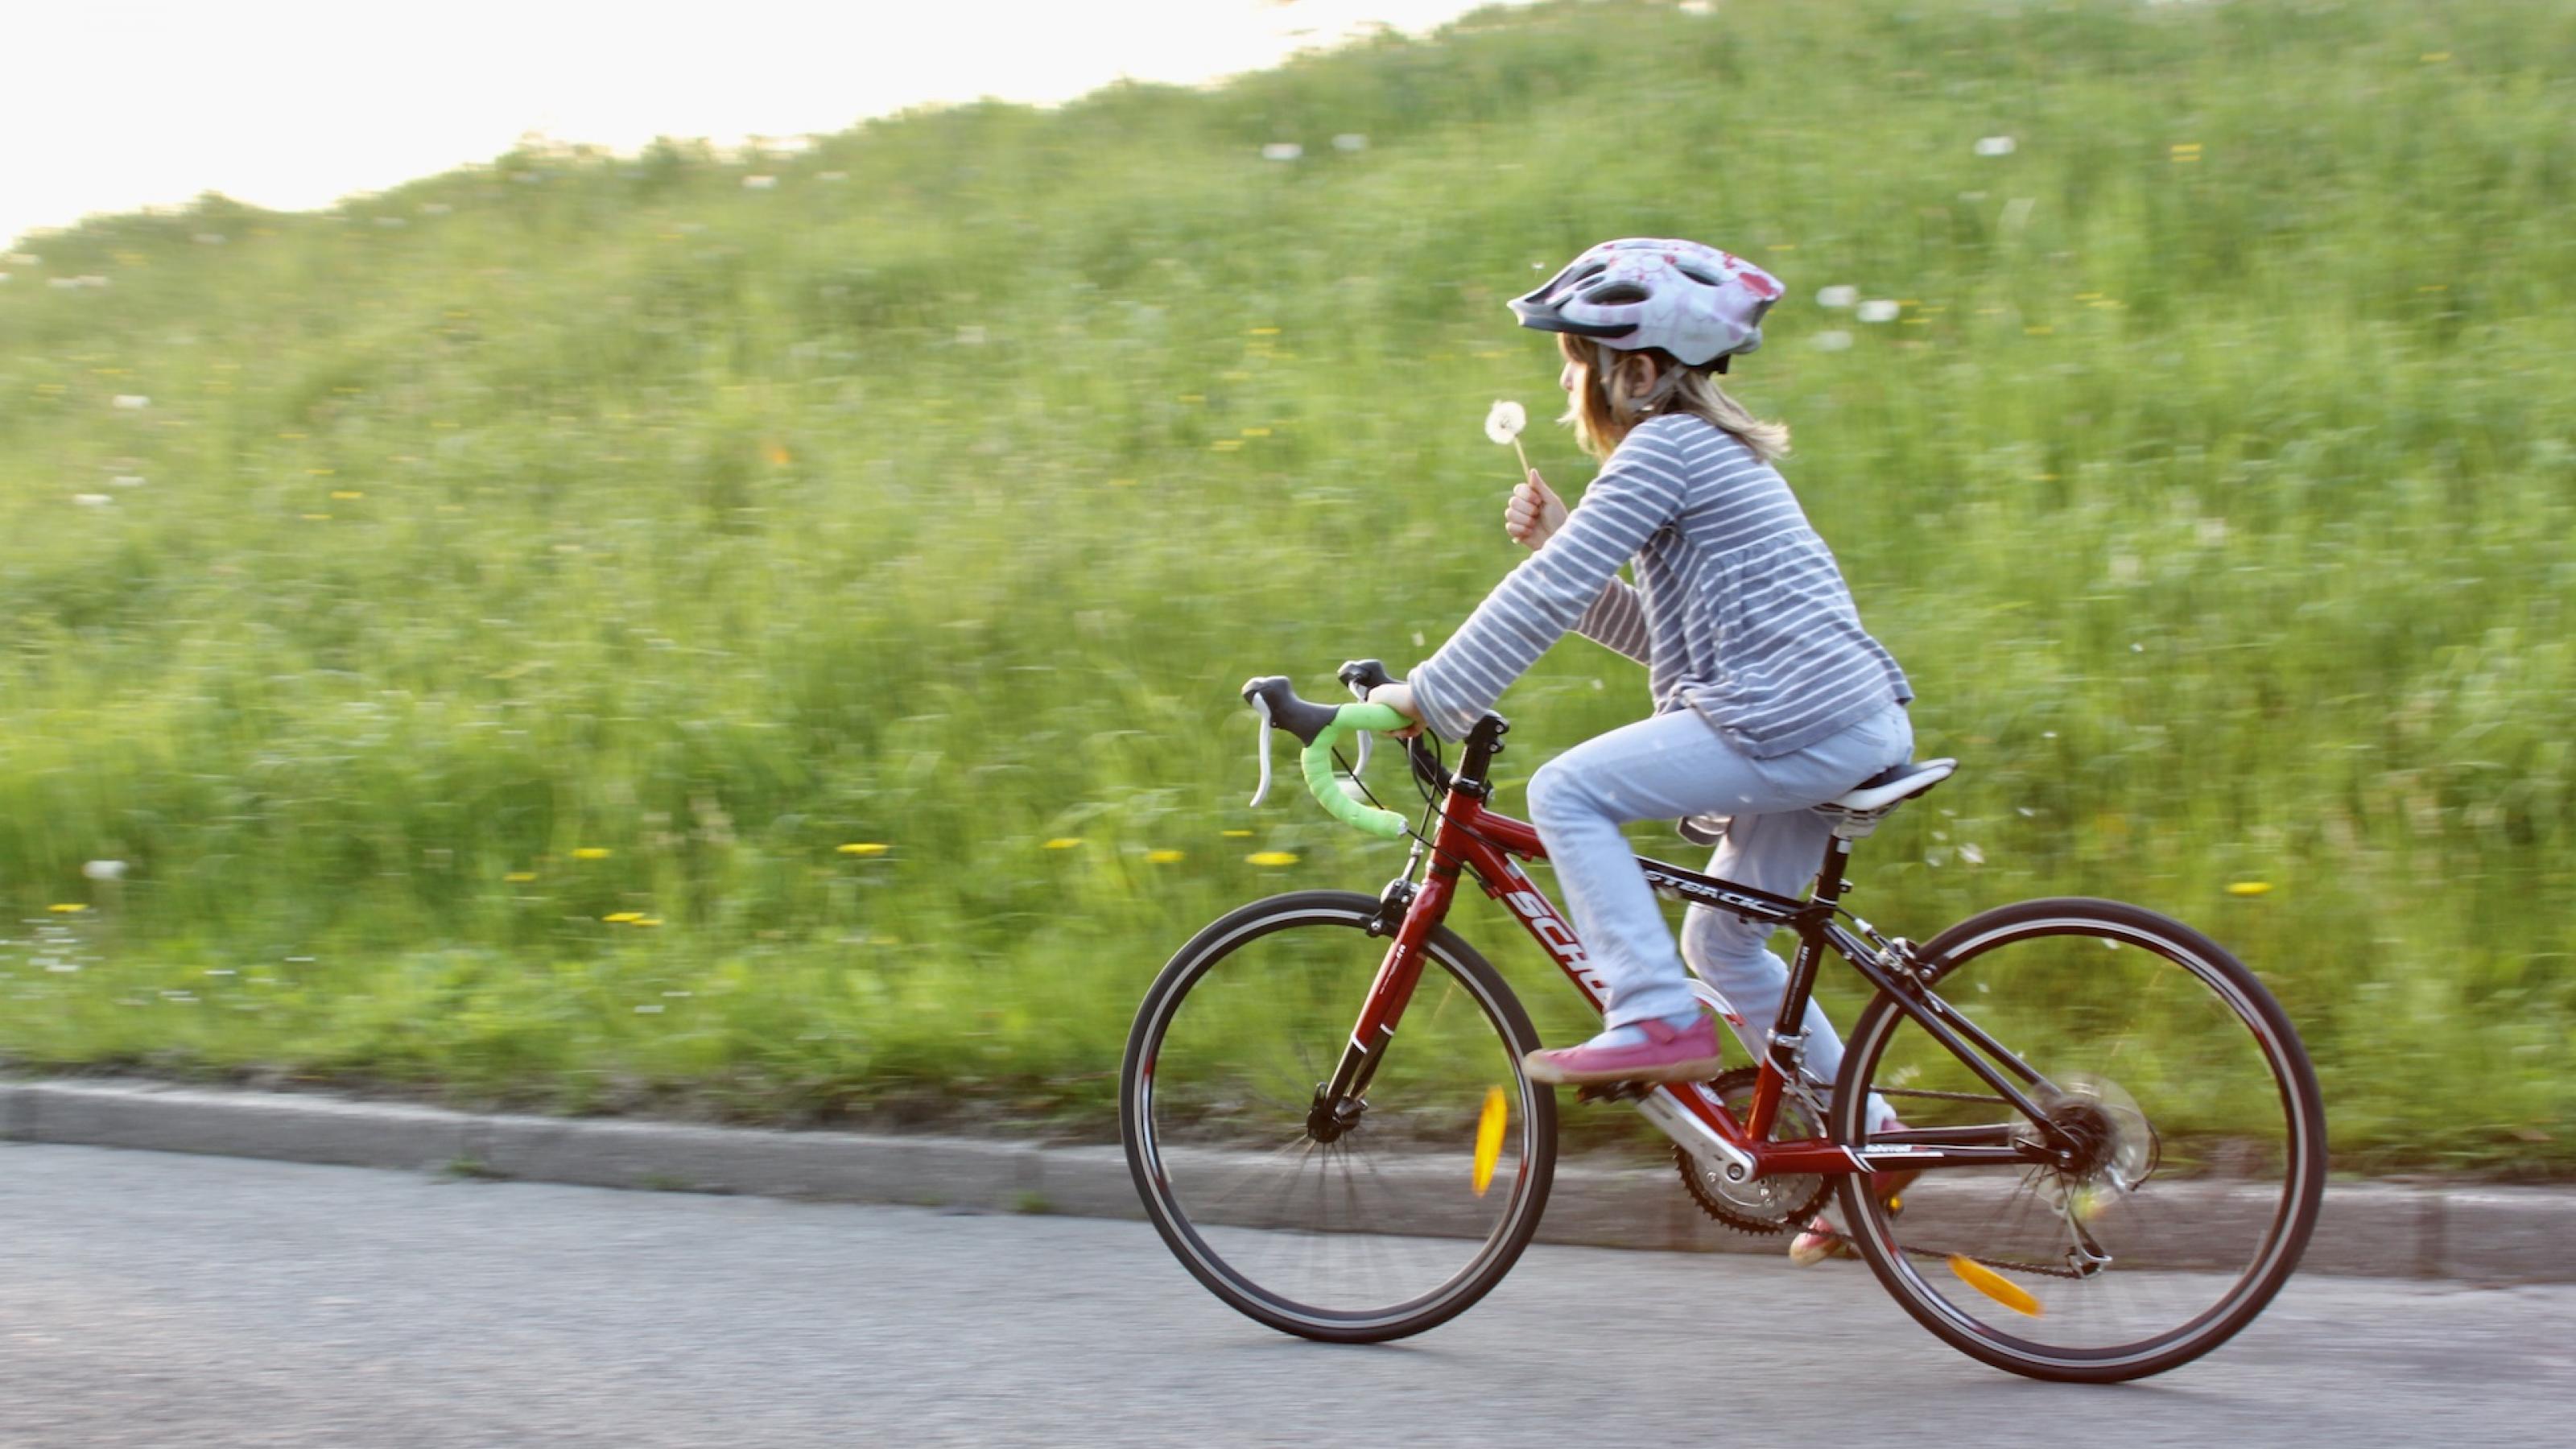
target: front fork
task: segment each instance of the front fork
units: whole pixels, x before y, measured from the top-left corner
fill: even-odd
[[[1317,1086],[1307,1123],[1308,1134],[1318,1142],[1331,1143],[1356,1125],[1365,1109],[1364,1094],[1384,1056],[1420,976],[1425,942],[1434,923],[1444,915],[1455,888],[1455,875],[1432,874],[1417,885],[1412,878],[1424,851],[1417,839],[1403,872],[1384,889],[1367,927],[1368,935],[1393,937],[1358,1018],[1331,1077]]]

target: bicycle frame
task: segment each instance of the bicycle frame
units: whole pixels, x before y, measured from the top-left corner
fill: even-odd
[[[2055,1089],[2040,1074],[1931,992],[1908,953],[1875,947],[1835,919],[1852,840],[1836,835],[1809,901],[1794,900],[1644,857],[1637,861],[1659,893],[1797,931],[1800,943],[1744,1121],[1696,1083],[1663,1084],[1637,1098],[1640,1108],[1676,1141],[1719,1163],[1729,1180],[1744,1181],[1779,1174],[1835,1175],[1889,1168],[1991,1167],[2001,1163],[2053,1164],[2067,1160],[2067,1143],[2031,1094],[2052,1095]],[[2034,1142],[2014,1122],[1881,1132],[1860,1148],[1825,1137],[1769,1141],[1801,1054],[1806,1009],[1825,950],[1840,954],[2037,1129]],[[1335,1073],[1318,1093],[1317,1111],[1338,1111],[1361,1095],[1391,1042],[1422,971],[1424,944],[1451,908],[1462,869],[1505,905],[1597,1012],[1609,990],[1566,920],[1514,859],[1547,858],[1532,825],[1488,810],[1485,769],[1504,726],[1490,715],[1471,735],[1459,772],[1449,782],[1430,847],[1430,868],[1412,892]],[[1385,898],[1392,907],[1410,881],[1410,869]]]

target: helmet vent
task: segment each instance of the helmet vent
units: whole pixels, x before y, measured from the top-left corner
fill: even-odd
[[[1702,285],[1712,287],[1720,287],[1725,284],[1717,277],[1702,269],[1686,265],[1675,268],[1683,276]]]
[[[1626,282],[1617,282],[1601,288],[1585,296],[1582,300],[1593,305],[1616,305],[1648,301],[1650,296],[1646,289],[1634,283]]]

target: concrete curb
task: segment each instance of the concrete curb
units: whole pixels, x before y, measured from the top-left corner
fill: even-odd
[[[972,1139],[720,1128],[644,1121],[473,1114],[403,1104],[117,1081],[0,1082],[0,1139],[214,1154],[326,1164],[435,1171],[630,1189],[730,1192],[779,1197],[1137,1219],[1143,1215],[1120,1148],[1105,1146],[1049,1147]],[[2555,1189],[2348,1183],[2330,1185],[2303,1268],[2312,1272],[2504,1282],[2576,1282],[2576,1192]],[[1666,1170],[1606,1170],[1567,1163],[1557,1173],[1539,1241],[1619,1248],[1778,1254],[1782,1242],[1732,1232],[1702,1217]],[[2161,1261],[2190,1266],[2192,1244],[2179,1238],[2153,1245]],[[2205,1213],[2227,1213],[2224,1188],[2177,1184],[2214,1195]]]

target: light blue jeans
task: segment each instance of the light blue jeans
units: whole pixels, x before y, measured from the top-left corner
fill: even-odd
[[[1695,904],[1685,914],[1679,950],[1620,826],[1626,822],[1715,814],[1733,818],[1707,869],[1714,876],[1776,894],[1798,896],[1821,867],[1832,824],[1809,808],[1910,757],[1914,738],[1906,708],[1892,702],[1885,710],[1806,749],[1773,759],[1755,759],[1732,748],[1699,715],[1685,708],[1603,734],[1551,760],[1536,772],[1526,792],[1531,819],[1548,851],[1580,941],[1610,989],[1604,1020],[1611,1026],[1684,1015],[1698,1008],[1685,969],[1714,985],[1744,1020],[1738,1035],[1759,1062],[1786,989],[1788,966],[1766,947],[1773,928]],[[1830,1085],[1839,1070],[1843,1044],[1820,1006],[1810,1001],[1806,1015],[1805,1070]],[[1873,1102],[1872,1122],[1885,1118],[1884,1103]]]

